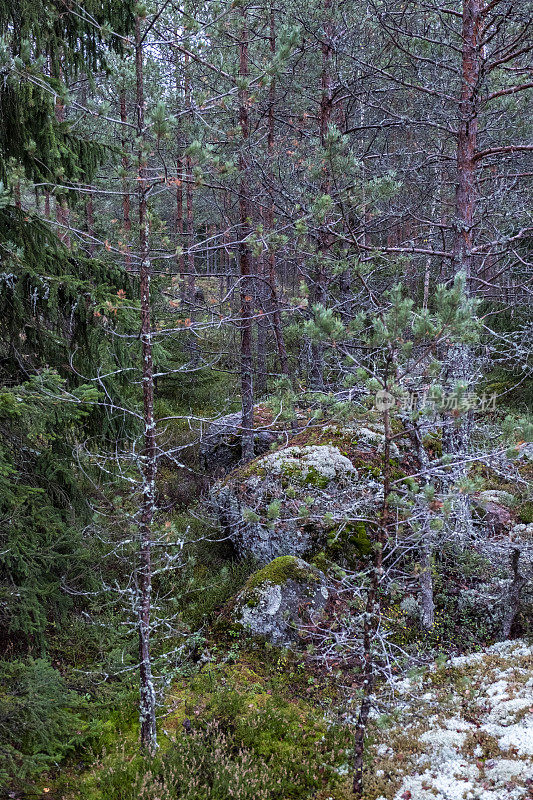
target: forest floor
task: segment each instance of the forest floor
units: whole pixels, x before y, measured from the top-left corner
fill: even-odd
[[[533,647],[518,640],[494,644],[484,652],[453,658],[443,664],[437,663],[422,675],[396,682],[395,723],[375,739],[372,782],[375,788],[369,795],[376,798],[396,800],[516,800],[533,797]]]

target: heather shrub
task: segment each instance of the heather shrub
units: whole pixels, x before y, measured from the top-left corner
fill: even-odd
[[[155,758],[143,757],[137,753],[129,756],[124,749],[103,756],[84,780],[79,791],[68,797],[83,800],[224,800],[230,797],[236,800],[284,800],[310,797],[313,785],[317,788],[326,784],[324,766],[309,754],[309,764],[296,763],[290,758],[295,756],[296,742],[284,759],[270,753],[262,757],[256,748],[240,745],[236,736],[229,732],[224,732],[215,722],[203,729],[181,734],[164,743],[162,750]],[[259,729],[259,719],[254,731],[257,736]]]

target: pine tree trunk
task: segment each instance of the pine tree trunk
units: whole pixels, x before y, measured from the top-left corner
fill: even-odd
[[[193,175],[191,158],[187,155],[185,160],[186,174],[186,211],[187,233],[187,301],[189,305],[189,315],[192,320],[194,314],[195,294],[195,271],[194,238],[193,201],[192,187],[193,181]]]
[[[380,584],[383,571],[383,549],[387,540],[390,512],[388,501],[391,484],[391,467],[390,462],[392,433],[391,429],[390,410],[386,407],[383,412],[384,431],[383,474],[383,501],[380,511],[373,551],[373,559],[363,625],[363,681],[362,690],[363,694],[355,731],[354,752],[354,772],[352,788],[354,799],[361,800],[364,790],[364,750],[366,730],[371,707],[371,699],[375,679],[372,643],[380,622]],[[388,391],[388,374],[390,366],[388,361],[385,371],[384,391]]]
[[[142,459],[142,494],[139,529],[140,546],[138,576],[138,617],[140,672],[140,712],[141,746],[152,754],[157,747],[155,707],[155,693],[153,681],[150,649],[151,609],[151,561],[152,527],[155,508],[155,485],[157,462],[154,409],[154,391],[150,297],[151,266],[149,248],[149,225],[147,211],[148,186],[146,164],[146,155],[143,148],[145,134],[144,113],[143,58],[141,31],[141,20],[137,16],[135,26],[136,93],[137,133],[140,143],[138,192],[139,200],[141,340],[142,352],[142,377],[144,444]]]
[[[129,166],[128,159],[126,152],[126,140],[123,134],[121,139],[122,155],[121,159],[123,174],[122,181],[122,199],[123,221],[125,256],[125,269],[131,268],[130,239],[131,228],[130,207],[130,194],[128,190],[128,181],[127,174]],[[123,90],[120,95],[120,116],[121,122],[124,127],[127,122],[126,94]]]
[[[177,267],[180,278],[180,297],[183,305],[185,294],[185,273],[184,242],[183,188],[183,160],[179,156],[176,163],[177,178],[176,189],[176,224],[177,244],[179,248],[177,258]],[[181,142],[178,142],[178,147],[181,147]]]
[[[257,310],[257,317],[256,326],[257,328],[256,349],[255,392],[257,397],[264,396],[267,392],[267,355],[268,333],[268,296],[266,278],[265,257],[263,252],[256,258],[256,272],[258,277],[256,281],[255,302]]]
[[[248,91],[242,87],[239,91],[239,121],[241,133],[241,148],[239,156],[240,185],[239,190],[239,206],[240,220],[239,243],[240,291],[241,365],[242,433],[242,460],[252,460],[254,453],[253,412],[254,393],[253,388],[252,302],[251,253],[247,239],[250,233],[249,220],[250,213],[248,189],[248,156],[247,152],[249,133],[248,102]],[[244,79],[248,77],[248,37],[246,11],[243,7],[240,50],[239,76]]]
[[[432,544],[429,512],[423,499],[417,508],[422,518],[419,549],[420,567],[420,580],[421,622],[423,627],[428,631],[434,624],[434,597],[432,571]],[[430,466],[428,456],[424,448],[420,431],[417,423],[408,418],[403,421],[409,432],[419,463],[421,474],[421,481],[425,486],[428,482],[427,474]]]
[[[93,257],[96,247],[94,229],[94,203],[92,190],[90,191],[86,205],[86,220],[87,230],[89,237],[89,243],[88,247],[89,255]]]
[[[289,366],[282,326],[279,300],[276,285],[276,255],[274,250],[269,250],[267,257],[268,265],[268,283],[270,291],[271,317],[271,322],[275,336],[281,373],[289,377]],[[275,80],[272,79],[269,90],[267,147],[268,146],[269,179],[272,193],[274,184],[274,170],[273,165],[275,137],[275,121],[274,117],[275,95]],[[269,41],[271,57],[275,57],[276,49],[275,13],[271,6],[270,15],[270,30]],[[272,201],[267,208],[267,228],[269,232],[273,232],[274,226],[274,206]]]
[[[513,576],[509,587],[503,622],[502,623],[501,640],[504,641],[508,639],[511,633],[512,626],[519,609],[521,591],[527,583],[527,579],[519,573],[520,550],[514,547],[509,557]]]
[[[185,189],[186,197],[187,249],[187,300],[189,304],[189,316],[192,320],[194,314],[195,296],[195,257],[193,248],[194,244],[193,194],[193,185],[194,179],[191,156],[187,154],[185,157],[185,169],[186,185]],[[191,90],[188,69],[189,60],[187,55],[185,61],[186,74],[185,77],[185,101],[189,117],[191,108]]]
[[[479,49],[479,31],[481,19],[481,0],[464,0],[463,5],[462,40],[462,78],[457,145],[456,229],[456,235],[454,251],[457,267],[466,273],[468,283],[471,276],[474,217],[476,201],[476,177],[475,156],[477,144],[480,64],[481,56]]]
[[[477,194],[475,159],[477,144],[480,69],[481,65],[481,54],[479,46],[479,33],[481,21],[481,0],[463,0],[462,37],[461,95],[459,107],[459,126],[457,136],[457,180],[455,204],[455,231],[454,254],[456,271],[462,271],[466,278],[466,291],[471,292],[473,234]],[[471,385],[474,374],[473,354],[471,346],[465,343],[459,343],[449,348],[446,360],[446,381],[450,391],[460,381]],[[471,413],[465,412],[456,421],[448,420],[443,429],[443,449],[445,453],[459,456],[468,452],[471,429]],[[464,545],[472,533],[472,523],[470,506],[467,496],[460,495],[456,498],[454,512],[455,536]],[[460,467],[452,471],[450,482],[456,481],[464,472],[464,468]]]
[[[332,0],[324,0],[324,15],[325,19],[322,42],[322,74],[321,78],[322,92],[319,114],[319,131],[321,147],[325,148],[333,109],[333,86],[331,68],[333,49],[332,42],[333,28],[330,17],[332,5]],[[315,273],[314,280],[313,302],[326,306],[327,298],[326,284],[327,282],[325,262],[330,246],[330,236],[327,229],[327,216],[318,234],[318,267]],[[310,379],[311,389],[322,390],[324,386],[324,349],[321,342],[312,342],[312,361]],[[325,166],[325,175],[320,187],[322,195],[328,195],[331,190],[331,178],[329,169]]]

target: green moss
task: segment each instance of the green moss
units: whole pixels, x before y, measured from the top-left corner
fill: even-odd
[[[365,523],[361,521],[343,523],[328,533],[328,538],[326,547],[323,557],[336,562],[340,561],[353,567],[358,560],[371,554],[372,550],[372,542],[368,535],[366,528]]]
[[[424,448],[429,452],[432,457],[442,457],[443,452],[442,445],[442,430],[437,432],[431,432],[424,436],[423,441]]]
[[[521,504],[517,509],[518,517],[521,523],[528,524],[533,522],[533,501],[526,501]]]
[[[293,556],[288,555],[279,557],[275,559],[267,565],[250,576],[244,590],[250,592],[267,582],[276,585],[283,585],[289,580],[294,580],[301,583],[309,581],[317,581],[318,577],[316,573],[313,569],[303,568],[299,565],[299,560]]]
[[[264,456],[261,456],[254,459],[245,465],[229,473],[224,482],[224,483],[242,480],[245,480],[251,477],[265,477],[267,473],[265,468],[261,466],[261,462]]]
[[[379,464],[380,458],[377,459],[376,463],[373,463],[370,459],[366,460],[362,457],[358,457],[352,460],[352,462],[358,471],[361,477],[371,477],[379,481],[382,477],[382,472]]]
[[[298,464],[288,463],[282,465],[282,483],[291,482],[297,482],[301,485],[306,486],[311,486],[319,488],[327,488],[330,479],[319,472],[315,467],[306,465],[301,467]]]

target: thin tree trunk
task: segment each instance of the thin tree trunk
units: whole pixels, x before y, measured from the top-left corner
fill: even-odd
[[[390,447],[392,437],[390,411],[388,407],[383,410],[384,432],[385,436],[383,458],[383,500],[378,521],[373,553],[373,560],[363,626],[363,680],[361,705],[356,725],[354,747],[354,772],[352,788],[354,799],[362,800],[364,788],[364,750],[366,729],[371,708],[371,698],[375,680],[372,642],[378,628],[380,613],[380,583],[382,574],[383,550],[387,538],[390,512],[388,502],[391,484]],[[384,390],[388,392],[388,375],[390,363],[387,362],[385,373]]]
[[[421,624],[428,631],[434,624],[434,614],[435,610],[432,571],[432,544],[429,512],[423,499],[418,507],[422,518],[419,549],[420,567],[419,581],[420,585],[421,615]],[[403,422],[408,429],[419,462],[422,475],[422,481],[425,486],[428,482],[429,459],[424,448],[418,424],[409,419]]]
[[[147,208],[148,185],[146,163],[146,154],[143,149],[145,133],[144,118],[143,51],[142,53],[141,20],[137,15],[135,25],[136,96],[137,133],[140,143],[138,185],[139,208],[140,286],[142,365],[143,420],[144,426],[144,447],[142,457],[142,494],[139,530],[140,544],[138,578],[138,615],[140,674],[140,712],[141,746],[152,754],[157,747],[155,699],[150,650],[151,610],[151,561],[152,527],[155,508],[155,483],[157,468],[157,460],[154,409],[154,390],[150,304],[151,265],[149,247],[149,226]]]
[[[476,201],[476,171],[475,158],[477,143],[479,87],[480,68],[479,33],[481,18],[481,0],[464,0],[463,5],[462,40],[462,81],[459,111],[460,116],[457,143],[456,231],[454,253],[458,268],[465,272],[468,282],[471,275],[474,218]]]
[[[185,189],[186,197],[187,246],[187,298],[190,308],[190,312],[189,316],[193,319],[195,302],[195,269],[194,238],[193,197],[193,182],[194,180],[191,156],[187,154],[185,158],[185,167],[186,185]],[[185,102],[189,117],[192,105],[191,100],[191,89],[188,68],[189,57],[185,55]]]
[[[239,157],[240,182],[239,195],[240,228],[239,235],[239,260],[241,284],[240,289],[241,367],[242,429],[242,460],[251,460],[254,454],[253,407],[254,392],[253,386],[252,305],[251,254],[247,238],[250,234],[249,221],[249,189],[248,184],[249,176],[247,147],[249,135],[248,92],[245,88],[239,88],[239,121],[241,133],[241,147]],[[242,17],[239,75],[242,80],[248,78],[248,36],[246,14],[244,7],[241,11]]]
[[[94,232],[94,207],[93,194],[91,190],[89,193],[86,205],[86,220],[87,230],[89,237],[89,243],[88,247],[89,255],[93,257],[96,246]]]
[[[183,190],[183,159],[179,156],[176,163],[177,176],[176,189],[176,229],[178,249],[177,262],[177,266],[180,278],[180,296],[183,304],[185,293],[185,276],[184,239]],[[179,148],[182,142],[178,142]]]
[[[56,220],[59,226],[59,238],[69,250],[71,247],[71,240],[68,231],[70,224],[70,213],[66,199],[63,195],[56,198],[55,208],[56,206]],[[57,96],[55,104],[55,115],[57,122],[61,123],[65,121],[65,110],[62,102]],[[60,76],[61,78],[61,69]]]
[[[190,156],[187,155],[185,160],[186,172],[186,210],[187,232],[187,298],[190,308],[190,312],[189,316],[193,319],[195,300],[195,270],[194,237],[193,202],[192,186],[193,178],[192,162]]]
[[[473,233],[476,204],[476,163],[475,159],[477,144],[480,68],[481,64],[481,54],[479,46],[479,33],[481,21],[481,0],[463,0],[462,37],[461,96],[459,107],[459,125],[457,137],[457,180],[455,204],[455,230],[454,253],[456,271],[464,273],[466,280],[466,291],[471,292]],[[450,390],[460,381],[470,385],[474,374],[472,347],[465,343],[459,343],[449,348],[446,360],[446,378]],[[466,454],[469,447],[472,416],[468,411],[455,420],[448,420],[443,428],[443,449],[445,453],[456,455]],[[460,495],[456,498],[454,518],[456,536],[463,546],[472,534],[472,524],[470,504],[467,495]],[[466,470],[462,467],[451,470],[449,482],[456,482]]]
[[[130,194],[128,190],[128,170],[129,166],[128,159],[126,152],[126,140],[123,132],[121,141],[122,153],[122,168],[123,172],[122,183],[122,198],[123,220],[125,256],[125,266],[127,270],[131,267],[130,240],[131,227],[130,206]],[[124,126],[122,130],[124,133],[127,120],[126,93],[123,90],[120,95],[120,119]]]
[[[519,573],[520,549],[515,547],[510,554],[510,563],[513,576],[509,588],[504,617],[502,624],[501,640],[506,641],[510,636],[513,623],[519,610],[520,599],[521,591],[527,583],[527,579]]]
[[[268,266],[268,277],[271,305],[271,320],[276,342],[281,371],[284,375],[289,376],[289,365],[281,321],[280,305],[276,287],[276,255],[273,249],[270,249],[267,256]],[[273,167],[275,134],[274,108],[275,104],[275,82],[273,78],[269,90],[267,145],[268,149],[269,175],[272,193],[274,181]],[[270,49],[272,60],[275,56],[276,50],[275,12],[272,6],[270,12],[270,32],[269,39]],[[267,208],[267,227],[270,233],[274,231],[274,205],[272,201]]]
[[[256,349],[256,365],[255,392],[258,397],[264,396],[267,392],[267,355],[268,333],[268,318],[267,314],[268,308],[269,293],[267,290],[267,271],[265,267],[265,254],[261,253],[256,259],[256,271],[257,275],[255,296],[256,306],[258,313],[256,324],[257,328]],[[263,209],[259,209],[262,216],[263,214]]]
[[[331,68],[333,49],[332,42],[333,28],[330,17],[332,5],[332,0],[324,0],[324,15],[325,19],[322,40],[322,74],[321,78],[322,92],[319,114],[319,131],[321,147],[325,149],[333,108],[333,86]],[[325,306],[327,301],[325,260],[330,246],[330,236],[327,229],[328,221],[326,217],[319,233],[318,240],[318,266],[315,272],[313,298],[315,303]],[[310,380],[311,388],[321,391],[324,387],[324,349],[321,342],[312,342],[312,360]],[[325,175],[320,187],[322,195],[329,195],[331,188],[331,178],[329,168],[325,165]]]
[[[426,310],[428,306],[432,259],[430,255],[428,255],[425,265],[423,291],[423,309]],[[437,200],[437,190],[435,186],[432,200],[430,217],[431,221],[429,232],[429,242],[432,242],[435,232],[435,225],[432,223],[436,212]],[[441,181],[441,190],[442,188],[442,179]]]

